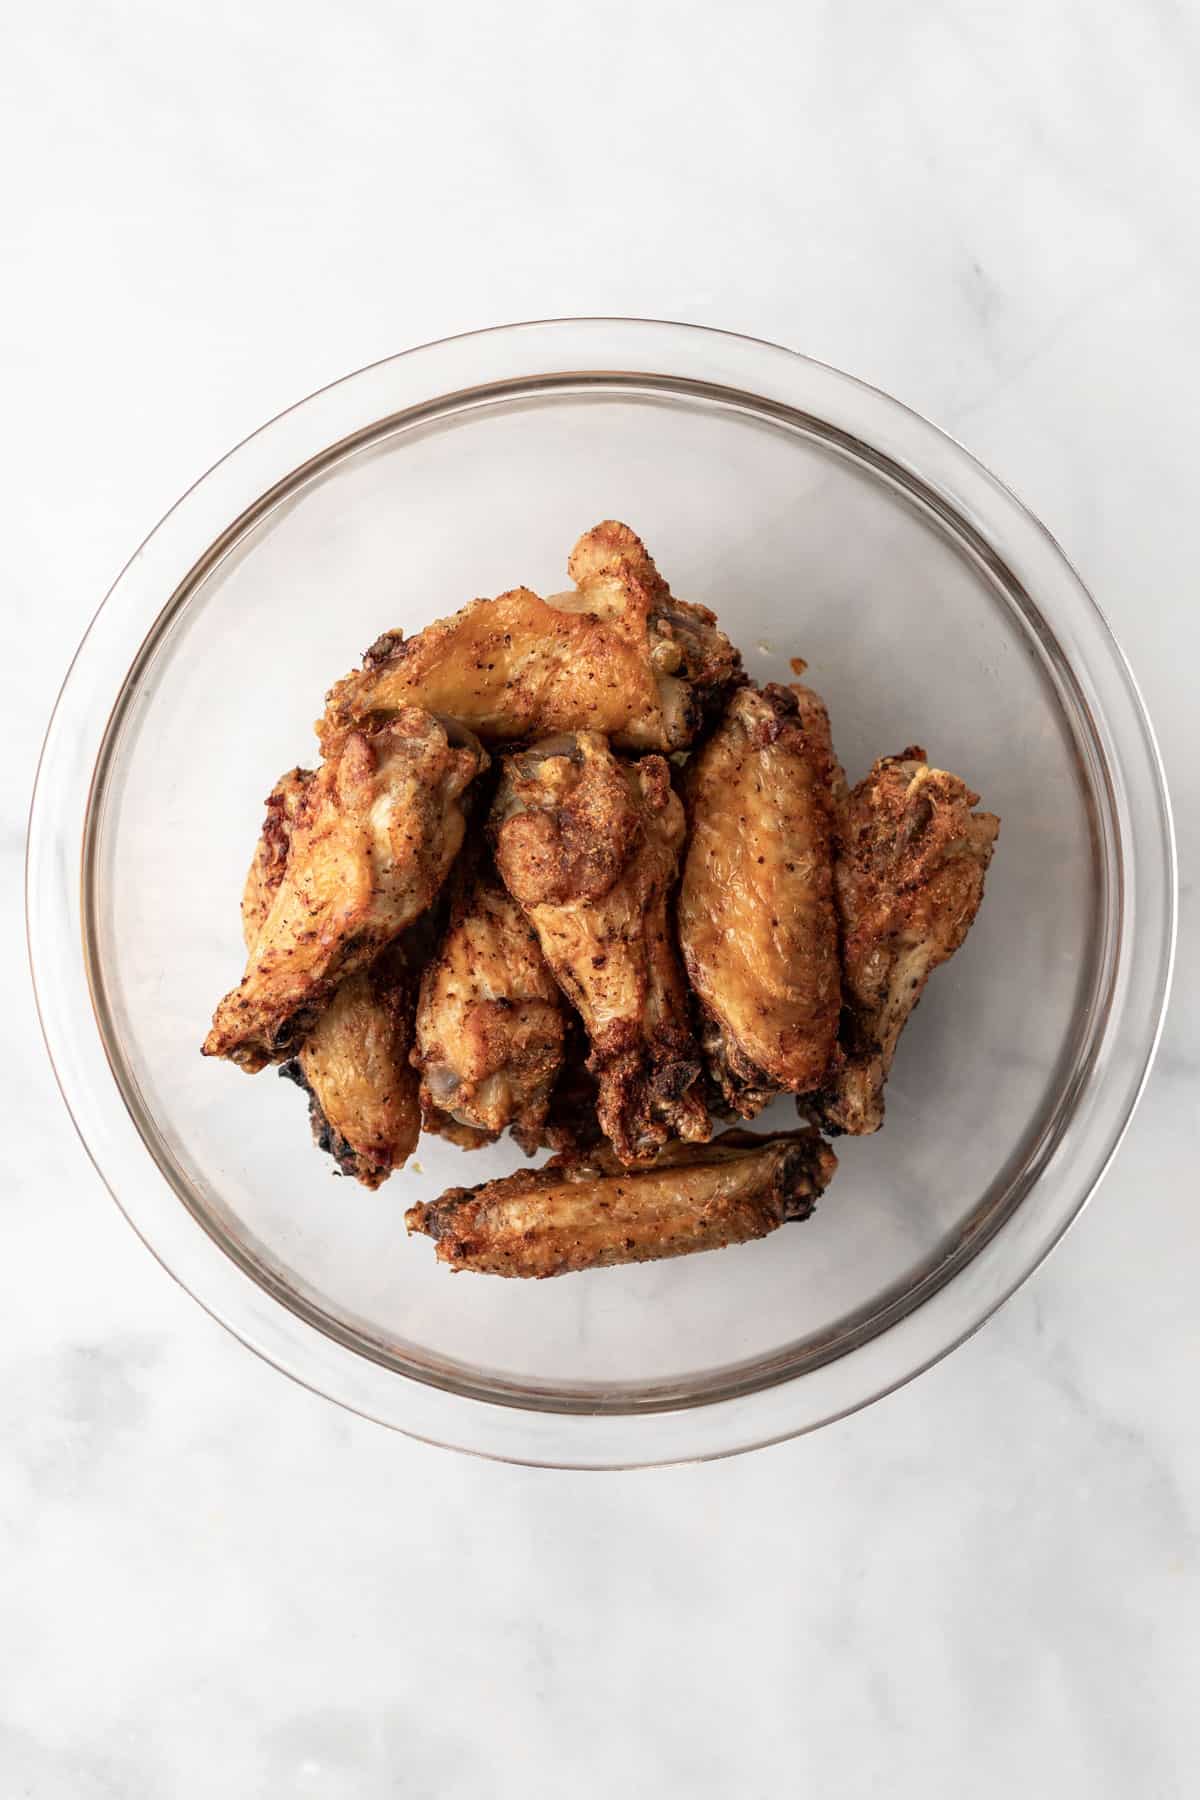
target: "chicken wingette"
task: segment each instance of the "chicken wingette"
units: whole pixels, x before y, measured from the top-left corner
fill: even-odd
[[[506,1129],[530,1152],[538,1145],[563,1054],[564,1010],[561,993],[521,907],[502,885],[486,853],[480,853],[457,872],[450,917],[436,956],[422,975],[413,1061],[420,1070],[420,1101],[425,1129],[471,1144],[492,1141]]]
[[[620,748],[669,751],[690,744],[707,706],[740,676],[740,658],[707,609],[675,599],[640,540],[626,525],[606,520],[579,539],[567,564],[575,589],[544,600],[525,587],[470,604],[407,640],[398,630],[385,633],[366,654],[363,667],[334,686],[317,729],[325,755],[333,752],[349,731],[388,719],[400,707],[415,705],[456,718],[487,743],[501,743],[578,729],[605,732]]]
[[[849,797],[840,826],[834,882],[842,929],[843,999],[839,1060],[817,1094],[798,1102],[802,1113],[834,1131],[863,1136],[877,1130],[883,1122],[885,1085],[902,1028],[920,999],[930,974],[960,948],[978,911],[1000,823],[994,814],[971,811],[980,798],[958,776],[930,767],[924,750],[914,745],[897,756],[880,759]]]
[[[290,848],[282,879],[252,948],[242,983],[219,1003],[203,1053],[226,1057],[251,1072],[294,1053],[343,979],[369,963],[431,905],[464,837],[463,793],[488,760],[476,740],[417,708],[404,708],[392,722],[370,734],[352,732],[309,782],[290,834]]]
[[[490,822],[499,874],[532,923],[553,975],[581,1016],[592,1047],[588,1065],[598,1082],[598,1121],[624,1163],[651,1159],[672,1134],[692,1141],[706,1139],[711,1128],[700,1090],[701,1065],[668,913],[684,834],[684,814],[663,758],[650,755],[633,764],[619,762],[598,733],[578,733],[506,759]]]
[[[670,1145],[652,1167],[629,1172],[609,1150],[553,1157],[541,1170],[524,1170],[474,1188],[451,1189],[434,1202],[411,1207],[406,1215],[407,1229],[434,1239],[438,1259],[452,1268],[517,1278],[539,1278],[720,1248],[765,1237],[786,1221],[806,1218],[836,1171],[836,1157],[814,1129],[768,1137],[732,1130],[704,1145]]]
[[[688,978],[700,1005],[702,1038],[711,1077],[729,1109],[751,1118],[779,1091],[807,1092],[822,1079],[836,1047],[841,984],[833,887],[834,765],[825,710],[815,695],[807,694],[804,708],[794,692],[771,684],[761,691],[746,687],[734,695],[717,729],[688,765],[684,789],[690,830],[678,907],[679,936]]]

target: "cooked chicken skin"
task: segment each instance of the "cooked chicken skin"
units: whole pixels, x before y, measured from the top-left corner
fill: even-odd
[[[506,1127],[530,1151],[537,1147],[563,1054],[564,1022],[561,992],[543,957],[534,930],[483,853],[459,874],[449,921],[435,960],[427,967],[421,981],[413,1062],[421,1070],[420,1099],[425,1129],[469,1143],[493,1141]],[[466,1128],[467,1137],[447,1127]]]
[[[798,682],[788,684],[788,691],[796,699],[800,723],[817,757],[823,760],[828,779],[832,821],[835,839],[839,836],[849,796],[848,786],[844,770],[834,750],[829,713],[823,698],[812,689]]]
[[[489,744],[579,729],[605,732],[620,748],[670,750],[690,743],[709,697],[738,678],[740,658],[707,609],[674,599],[640,540],[626,526],[607,520],[578,541],[567,564],[576,590],[544,600],[527,588],[517,588],[494,599],[477,600],[406,641],[400,632],[386,632],[366,654],[363,666],[329,691],[325,715],[316,727],[326,756],[336,749],[347,732],[386,719],[402,706],[415,705],[456,718]]]
[[[245,881],[241,906],[243,937],[247,953],[251,951],[262,929],[283,879],[290,849],[292,833],[302,814],[305,800],[314,777],[311,770],[295,768],[280,778],[266,800],[264,821]]]
[[[388,725],[369,735],[354,732],[313,777],[294,823],[285,873],[252,949],[242,983],[219,1004],[203,1053],[228,1057],[250,1073],[295,1051],[340,981],[368,963],[423,912],[437,894],[465,834],[461,795],[488,761],[477,742],[457,730],[452,744],[446,726],[418,708],[406,708]]]
[[[902,1027],[919,1001],[930,974],[961,946],[978,910],[1000,823],[993,814],[972,812],[980,797],[956,776],[930,767],[923,749],[911,746],[898,756],[880,759],[848,798],[835,870],[835,886],[842,927],[844,1004],[841,1026],[842,1063],[816,1096],[799,1102],[802,1112],[835,1131],[861,1135],[877,1131],[884,1117],[883,1091]]]
[[[437,1258],[451,1267],[510,1277],[539,1278],[714,1249],[764,1237],[788,1220],[807,1218],[836,1169],[836,1157],[814,1130],[768,1137],[732,1130],[705,1145],[671,1145],[653,1167],[630,1173],[608,1152],[553,1157],[542,1169],[517,1173],[473,1188],[451,1189],[434,1202],[412,1207],[406,1214],[407,1229],[435,1239]]]
[[[312,1133],[318,1146],[332,1155],[339,1171],[374,1189],[415,1150],[419,1132],[418,1078],[409,1061],[417,985],[402,943],[388,946],[369,968],[346,977],[319,1014],[298,1055],[279,1069],[308,1093]],[[243,933],[248,953],[252,952],[286,870],[292,834],[314,775],[298,768],[283,776],[267,799],[264,824],[247,877],[242,902]]]
[[[687,998],[667,914],[684,834],[684,810],[672,789],[667,762],[654,755],[628,765],[616,760],[599,734],[582,733],[552,741],[506,760],[491,819],[497,865],[507,887],[525,910],[556,979],[581,1016],[591,1044],[589,1067],[598,1079],[598,1119],[624,1164],[651,1159],[672,1133],[687,1140],[706,1140],[711,1127],[700,1093],[700,1059],[688,1019]]]
[[[685,787],[690,832],[678,907],[680,940],[690,985],[700,1001],[710,1074],[729,1108],[751,1118],[779,1091],[805,1092],[821,1081],[836,1046],[840,1001],[838,928],[833,896],[832,765],[827,723],[817,697],[810,696],[806,723],[795,694],[771,684],[761,692],[746,687],[734,695],[717,730],[688,765]]]
[[[529,1279],[679,1255],[759,1238],[810,1213],[838,1166],[825,1135],[877,1131],[898,1038],[932,971],[961,947],[979,906],[1000,823],[958,777],[930,767],[920,747],[878,761],[852,794],[834,752],[825,703],[805,685],[749,684],[739,654],[707,609],[675,599],[642,541],[625,524],[606,519],[579,538],[567,560],[571,589],[544,598],[522,586],[470,604],[413,636],[386,631],[326,697],[318,770],[291,769],[274,788],[242,896],[245,976],[218,1006],[202,1050],[254,1072],[272,1060],[307,1092],[313,1135],[343,1173],[374,1189],[414,1152],[421,1126],[469,1149],[511,1134],[526,1152],[553,1150],[549,1163],[409,1208],[406,1229],[434,1239],[437,1259],[451,1268]],[[787,1133],[713,1132],[713,1119],[752,1118],[779,1093],[791,1092],[807,1129]],[[488,744],[504,752],[490,783]]]

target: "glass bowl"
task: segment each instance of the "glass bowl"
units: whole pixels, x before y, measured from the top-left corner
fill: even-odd
[[[782,348],[707,329],[638,321],[568,320],[505,327],[426,346],[364,370],[306,399],[245,441],[190,490],[135,554],[97,615],[69,672],[46,741],[33,807],[28,872],[30,952],[46,1039],[66,1100],[95,1164],[137,1230],[170,1272],[247,1345],[318,1392],[419,1438],[512,1460],[580,1467],[626,1466],[726,1454],[810,1429],[891,1390],[964,1339],[1027,1277],[1083,1206],[1124,1132],[1153,1057],[1169,984],[1176,893],[1169,805],[1149,722],[1111,631],[1053,540],[1003,485],[939,431],[878,391]],[[532,1284],[450,1274],[402,1226],[406,1204],[517,1166],[515,1147],[474,1154],[423,1138],[416,1162],[374,1194],[337,1180],[310,1143],[302,1095],[268,1073],[254,1080],[198,1054],[213,1005],[241,971],[238,897],[266,792],[280,771],[315,754],[311,726],[327,688],[386,626],[413,630],[471,598],[521,583],[555,592],[576,534],[606,515],[627,519],[644,537],[679,595],[714,606],[757,678],[786,678],[797,655],[831,706],[837,746],[853,781],[875,757],[916,741],[972,783],[1004,822],[981,913],[965,949],[933,981],[900,1046],[882,1135],[840,1144],[841,1172],[810,1223],[723,1253]],[[784,1102],[763,1123],[795,1124]]]

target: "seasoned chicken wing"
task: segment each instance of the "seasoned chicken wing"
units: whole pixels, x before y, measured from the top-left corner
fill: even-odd
[[[848,798],[835,870],[835,886],[842,927],[844,1006],[841,1024],[842,1063],[816,1096],[799,1102],[802,1111],[833,1130],[862,1136],[878,1129],[884,1118],[883,1090],[902,1028],[921,996],[930,974],[962,945],[979,907],[1000,821],[991,813],[971,811],[980,799],[957,776],[929,767],[923,748],[910,747],[897,756],[880,759]]]
[[[306,1036],[298,1056],[279,1070],[308,1091],[313,1135],[318,1147],[330,1153],[340,1171],[375,1189],[395,1170],[401,1168],[417,1146],[421,1122],[417,1075],[410,1062],[416,982],[401,941],[387,948],[370,967],[344,978]]]
[[[579,733],[507,759],[491,818],[497,865],[508,889],[526,910],[554,976],[581,1016],[592,1046],[589,1066],[597,1078],[599,1122],[624,1163],[648,1160],[672,1134],[691,1140],[708,1138],[710,1125],[700,1092],[700,1060],[688,1018],[686,993],[669,924],[668,909],[684,834],[684,815],[664,759],[653,755],[631,764],[619,763],[599,734]]]
[[[203,1053],[228,1057],[250,1072],[290,1054],[305,1036],[340,981],[366,965],[425,910],[435,896],[461,844],[464,831],[462,794],[488,761],[477,741],[456,729],[453,743],[445,725],[418,708],[406,708],[388,725],[368,735],[354,732],[312,778],[291,831],[290,850],[282,879],[251,951],[242,983],[219,1004]]]
[[[332,1154],[339,1170],[373,1189],[404,1163],[417,1144],[420,1122],[417,1076],[409,1061],[417,986],[406,939],[387,947],[369,968],[350,975],[339,985],[309,1031],[298,1055],[279,1069],[308,1093],[312,1132],[318,1147]],[[283,776],[267,799],[264,824],[246,880],[242,905],[243,933],[248,953],[252,953],[286,870],[292,834],[314,775],[298,768]]]
[[[421,1072],[420,1097],[425,1129],[464,1141],[460,1132],[445,1129],[456,1124],[479,1142],[493,1141],[506,1127],[528,1151],[537,1147],[563,1054],[564,1012],[560,990],[544,960],[535,932],[520,907],[500,882],[487,854],[473,857],[458,877],[448,925],[436,957],[422,975],[413,1060]]]
[[[387,719],[401,706],[416,705],[454,717],[489,742],[505,742],[575,729],[601,730],[627,749],[673,749],[690,743],[705,705],[739,675],[740,658],[707,609],[674,599],[640,540],[628,527],[608,520],[578,540],[567,565],[576,590],[544,600],[525,587],[472,603],[407,640],[397,631],[385,633],[366,654],[362,668],[333,687],[317,730],[326,756],[338,746],[348,731]]]
[[[407,1229],[435,1239],[438,1259],[451,1267],[510,1277],[542,1278],[588,1269],[682,1255],[762,1238],[787,1221],[806,1218],[836,1171],[836,1157],[814,1129],[769,1137],[733,1130],[704,1145],[671,1145],[652,1167],[629,1173],[609,1151],[554,1157],[540,1170],[524,1171],[476,1187],[452,1189],[433,1202],[412,1207],[406,1214]]]
[[[300,1085],[308,1095],[312,1133],[317,1146],[332,1155],[339,1170],[373,1189],[405,1162],[417,1144],[420,1120],[417,1077],[409,1062],[416,988],[403,950],[390,945],[370,968],[346,977],[319,1015],[298,1055],[282,1065],[279,1072]],[[267,799],[264,823],[245,883],[242,905],[243,934],[248,953],[252,952],[285,873],[292,835],[314,774],[297,768],[281,778]]]
[[[826,715],[816,695],[809,695],[805,713],[793,692],[773,684],[760,691],[743,687],[732,699],[717,730],[688,765],[685,788],[690,834],[678,906],[679,935],[688,977],[703,1012],[702,1038],[711,1075],[727,1106],[751,1118],[779,1091],[807,1092],[822,1079],[836,1047],[841,985],[833,888],[833,762]]]

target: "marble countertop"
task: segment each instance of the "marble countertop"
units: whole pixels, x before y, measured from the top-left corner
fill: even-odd
[[[401,6],[94,7],[53,0],[0,25],[3,162],[21,178],[4,230],[7,550],[0,665],[7,748],[0,812],[6,1187],[0,1271],[0,1795],[48,1800],[608,1794],[1000,1797],[1019,1790],[1081,1800],[1193,1795],[1200,1777],[1200,1534],[1198,1120],[1200,931],[1193,436],[1200,399],[1193,174],[1200,161],[1200,29],[1185,8],[1020,0],[1008,7],[782,5]],[[1065,545],[1119,632],[1160,733],[1180,827],[1183,893],[1177,995],[1150,1090],[1102,1192],[1054,1258],[972,1342],[902,1393],[815,1437],[720,1465],[602,1477],[537,1473],[435,1452],[340,1412],[254,1360],[163,1275],[108,1199],[72,1132],[42,1052],[23,961],[19,877],[27,796],[44,723],[70,652],[115,572],[155,518],[229,445],[301,393],[409,343],[500,320],[580,312],[634,313],[716,323],[792,344],[874,381],[943,425],[1010,481]]]

